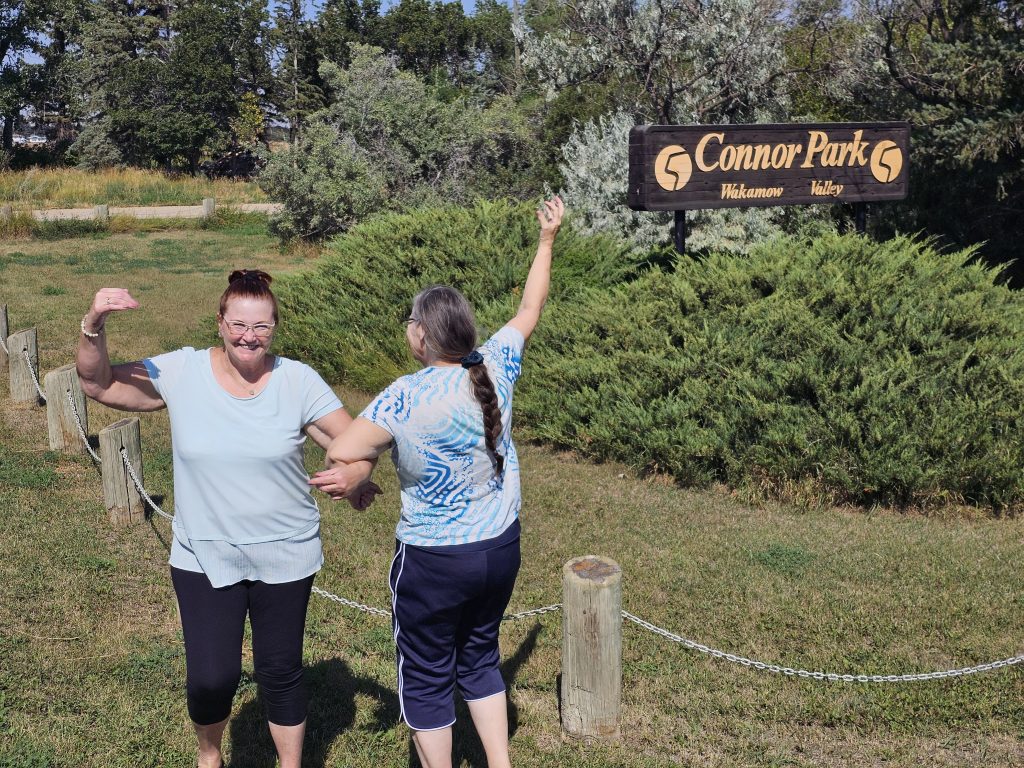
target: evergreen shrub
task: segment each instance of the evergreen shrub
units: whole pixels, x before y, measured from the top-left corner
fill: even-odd
[[[594,458],[622,460],[640,469],[667,472],[685,484],[723,483],[760,494],[834,503],[921,505],[968,502],[1004,509],[1019,505],[1024,495],[1024,298],[994,281],[997,272],[965,263],[973,252],[941,253],[928,244],[901,237],[881,244],[856,236],[827,235],[810,242],[787,237],[756,247],[748,256],[712,255],[702,261],[681,260],[673,272],[655,270],[631,283],[603,290],[589,289],[576,302],[553,304],[537,332],[518,397],[518,418],[530,435]]]
[[[407,213],[385,213],[358,225],[332,242],[315,269],[274,283],[283,313],[276,344],[283,353],[311,364],[329,380],[375,391],[417,366],[407,351],[403,326],[415,293],[430,284],[443,283],[458,286],[475,306],[483,334],[495,330],[513,315],[536,247],[539,228],[532,206],[483,200],[470,207],[444,206],[423,208]],[[562,300],[587,287],[606,287],[633,276],[642,266],[624,243],[606,236],[583,237],[565,227],[556,244],[552,300]]]
[[[879,243],[858,236],[829,234],[810,240],[788,237],[762,243],[743,256],[718,254],[675,262],[662,251],[639,264],[622,241],[575,234],[566,226],[556,245],[551,302],[532,342],[517,398],[517,433],[600,460],[621,460],[642,471],[664,472],[686,485],[726,484],[749,494],[824,503],[887,504],[922,506],[966,502],[1005,510],[1019,507],[1024,495],[1024,298],[995,281],[996,273],[969,262],[973,251],[945,252],[905,237]],[[374,392],[417,366],[406,349],[403,326],[413,294],[438,281],[459,286],[476,306],[483,335],[513,315],[536,243],[536,224],[530,208],[501,202],[383,215],[360,225],[334,242],[315,270],[283,280],[279,292],[284,314],[279,336],[282,352],[309,362],[330,379]]]

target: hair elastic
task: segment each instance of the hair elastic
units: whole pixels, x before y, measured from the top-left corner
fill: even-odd
[[[476,350],[460,359],[461,366],[467,369],[483,363],[484,359],[480,352]]]

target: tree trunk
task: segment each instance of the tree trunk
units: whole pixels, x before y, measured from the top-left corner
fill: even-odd
[[[13,148],[13,141],[14,127],[17,117],[17,113],[13,114],[10,114],[5,117],[2,135],[2,146],[4,150],[11,151]]]

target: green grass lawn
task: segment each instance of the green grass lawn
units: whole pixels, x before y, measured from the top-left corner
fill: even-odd
[[[639,479],[618,465],[596,465],[524,444],[523,569],[509,610],[518,611],[560,601],[560,566],[574,556],[603,553],[624,567],[624,608],[670,631],[722,650],[786,666],[840,673],[894,674],[949,669],[1024,653],[1024,521],[955,514],[922,517],[889,510],[819,509],[747,505],[724,490],[697,493],[654,479]],[[107,525],[98,473],[88,458],[49,454],[43,408],[13,405],[0,381],[0,766],[190,766],[195,746],[184,703],[184,656],[167,566],[169,525],[159,518],[123,531]],[[505,624],[502,641],[513,714],[512,758],[518,766],[950,766],[1024,766],[1024,671],[1020,667],[953,680],[897,684],[838,684],[780,677],[699,655],[628,623],[624,628],[622,741],[613,745],[584,745],[561,739],[558,717],[560,616],[552,615]],[[96,288],[114,284],[131,289],[143,307],[108,324],[112,355],[129,360],[207,338],[228,269],[258,265],[276,274],[305,267],[309,255],[285,252],[252,220],[217,229],[106,234],[72,240],[0,242],[0,303],[8,303],[12,329],[37,326],[42,372],[72,361],[79,320]],[[306,657],[312,696],[306,766],[409,766],[408,731],[399,723],[389,622],[314,596],[307,628]],[[364,514],[322,499],[327,564],[317,579],[318,587],[383,608],[399,496],[392,468],[384,461],[379,474],[386,495]],[[237,768],[273,766],[273,753],[253,681],[245,675],[228,732],[229,764]],[[142,415],[145,484],[166,509],[174,511],[166,414]],[[462,765],[485,765],[463,709],[455,737]],[[122,415],[90,403],[90,433]],[[366,393],[340,392],[351,410],[367,402]],[[310,448],[309,467],[321,460]]]

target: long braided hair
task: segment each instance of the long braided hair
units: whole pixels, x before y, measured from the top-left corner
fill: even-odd
[[[496,475],[501,476],[504,466],[504,457],[496,451],[502,430],[501,415],[495,388],[481,357],[476,351],[477,332],[473,310],[467,299],[457,289],[436,284],[421,291],[413,300],[412,317],[420,326],[424,333],[424,342],[430,358],[446,362],[461,362],[468,372],[474,395],[481,406],[486,448],[496,462]]]

